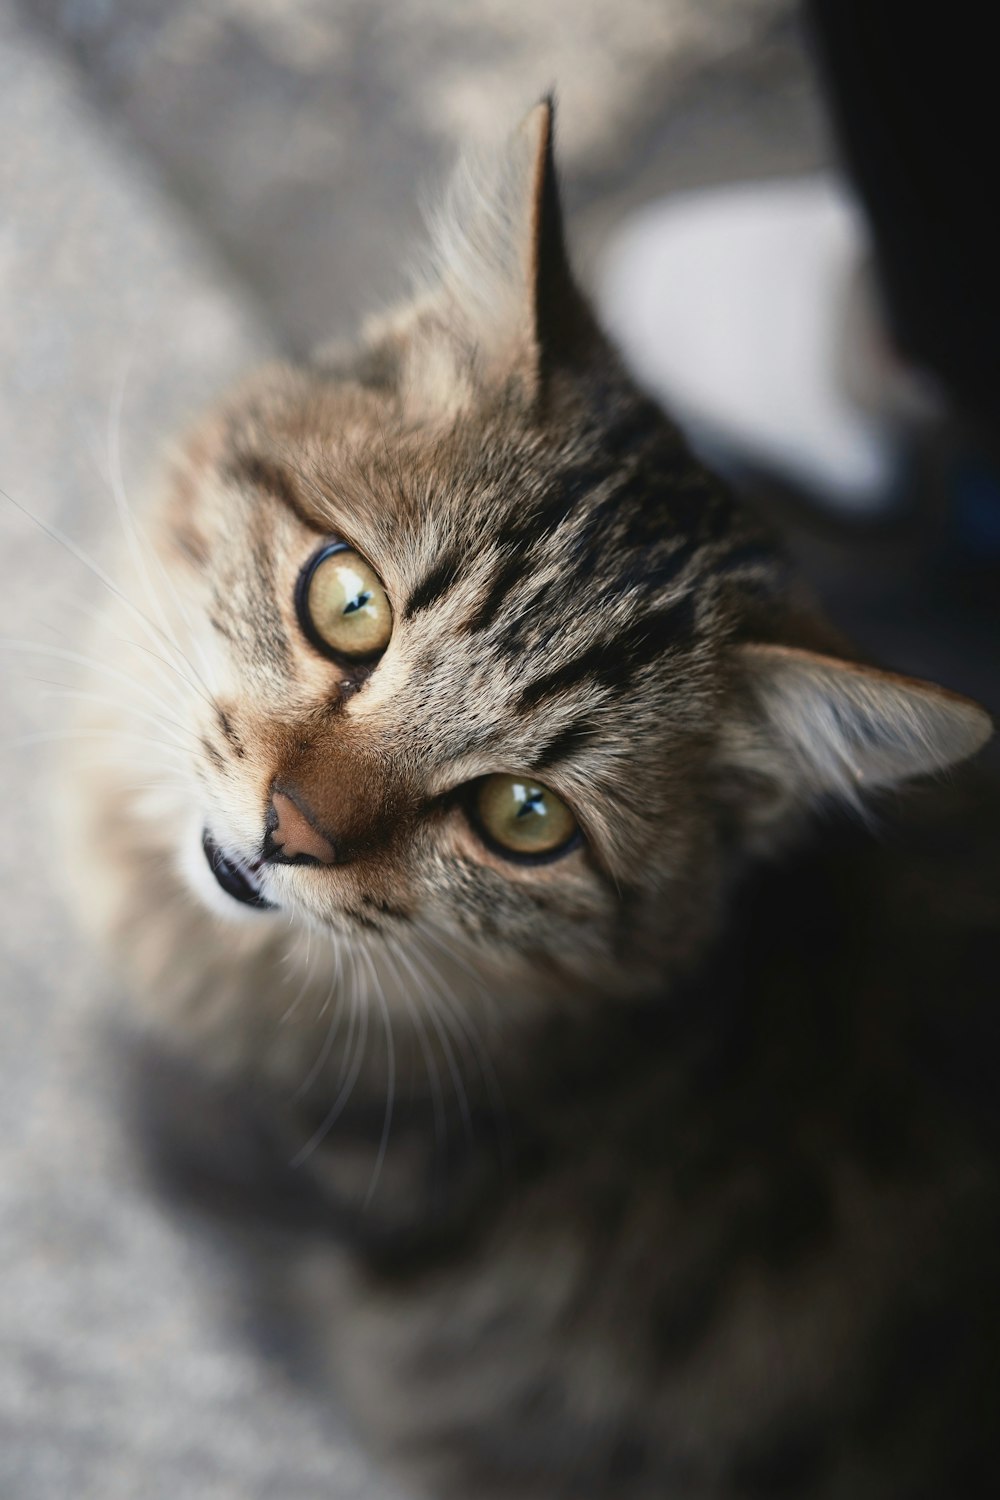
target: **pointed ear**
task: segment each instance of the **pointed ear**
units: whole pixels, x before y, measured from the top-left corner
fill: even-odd
[[[574,283],[567,256],[554,157],[554,102],[548,97],[533,109],[497,154],[466,153],[459,161],[439,211],[431,217],[432,274],[446,300],[453,323],[487,366],[535,380],[549,363],[571,357],[580,340],[592,333],[593,323],[585,303]]]
[[[533,313],[533,335],[537,356],[543,367],[572,361],[589,347],[596,330],[590,310],[575,282],[568,257],[554,152],[554,102],[551,96],[537,105],[520,127],[532,146],[533,172],[531,183],[532,228],[527,269],[527,286]]]
[[[745,690],[743,708],[727,734],[722,755],[758,781],[764,780],[782,789],[771,804],[809,801],[831,795],[858,804],[866,791],[892,787],[910,778],[941,771],[975,753],[989,738],[993,729],[989,715],[974,702],[929,683],[796,648],[755,643],[739,649],[739,674]]]
[[[595,322],[573,279],[566,251],[553,150],[554,105],[548,98],[536,106],[499,151],[462,153],[439,207],[429,215],[430,245],[418,268],[418,292],[410,306],[368,325],[366,341],[396,368],[398,388],[407,392],[411,404],[428,414],[462,406],[479,386],[517,380],[530,398],[539,391],[549,370],[580,357],[597,335]]]

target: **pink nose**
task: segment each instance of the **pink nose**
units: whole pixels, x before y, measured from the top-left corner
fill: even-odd
[[[277,863],[315,863],[329,866],[335,862],[336,856],[334,845],[316,826],[300,802],[290,793],[274,790],[267,815],[264,854],[265,859]]]

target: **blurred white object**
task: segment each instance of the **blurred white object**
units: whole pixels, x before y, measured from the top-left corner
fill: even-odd
[[[607,255],[599,298],[603,317],[642,382],[668,407],[700,451],[724,468],[764,468],[810,490],[840,508],[860,514],[880,508],[888,500],[898,471],[900,417],[913,415],[909,375],[894,360],[880,332],[875,303],[863,273],[869,262],[868,238],[860,211],[844,186],[829,176],[776,183],[758,183],[679,195],[639,210],[618,232]]]

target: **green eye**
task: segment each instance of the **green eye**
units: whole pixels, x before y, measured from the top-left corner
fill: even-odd
[[[356,661],[369,660],[384,652],[392,633],[392,610],[380,580],[366,561],[344,543],[330,543],[314,556],[300,575],[296,598],[298,617],[305,635],[322,653]]]
[[[501,774],[486,777],[475,790],[475,816],[488,840],[506,853],[528,857],[545,857],[566,851],[577,839],[578,826],[572,812],[561,799],[529,777]]]

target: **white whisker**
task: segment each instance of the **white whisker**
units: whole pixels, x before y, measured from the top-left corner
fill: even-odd
[[[361,948],[368,964],[382,1020],[386,1047],[386,1100],[382,1131],[370,1181],[363,1205],[368,1207],[375,1192],[387,1152],[395,1101],[395,1079],[396,1071],[395,1050],[390,1013],[375,961],[367,949]]]
[[[152,637],[163,643],[162,633],[159,629],[113,580],[104,569],[77,544],[57,527],[40,519],[5,490],[0,489],[0,494],[48,537],[69,552],[72,557],[83,566],[116,598],[121,602]],[[170,665],[164,658],[156,657],[165,665]],[[169,650],[171,645],[169,638],[166,642]]]
[[[279,1024],[283,1025],[290,1021],[301,1003],[313,979],[312,927],[306,926],[306,937],[305,974],[295,999],[282,1015]],[[281,961],[287,963],[296,956],[290,948]],[[337,966],[339,970],[339,955],[334,942],[334,949],[337,959]],[[290,973],[285,979],[286,984],[291,977]],[[332,984],[336,985],[336,975]],[[320,1016],[324,1013],[321,1009]]]
[[[117,744],[121,742],[136,743],[154,747],[164,753],[172,752],[189,756],[190,752],[185,749],[181,751],[168,743],[137,733],[102,730],[61,728],[35,732],[1,743],[0,749],[7,751],[32,745],[50,742],[82,740],[102,740]]]
[[[400,995],[412,1021],[414,1032],[424,1063],[433,1108],[436,1148],[440,1149],[445,1144],[447,1133],[447,1118],[444,1103],[440,1074],[420,1011],[420,1002],[425,986],[398,939],[388,933],[386,955],[395,967],[400,983]],[[416,990],[411,994],[407,988],[405,978],[400,969],[401,963],[405,965],[413,980]]]
[[[359,1040],[355,1057],[333,1104],[320,1124],[307,1141],[293,1157],[290,1164],[293,1169],[301,1166],[323,1141],[334,1126],[348,1103],[363,1065],[367,1041],[368,1009],[363,1001],[359,1003],[356,992],[352,992],[352,1013],[356,1007],[360,1009]]]
[[[6,651],[11,653],[47,657],[79,666],[97,673],[126,686],[130,692],[137,692],[159,707],[163,706],[164,701],[155,691],[114,666],[77,651],[44,643],[8,638],[0,638],[0,651]]]
[[[452,1035],[456,1028],[463,1034],[475,1060],[489,1096],[491,1111],[505,1157],[509,1155],[511,1147],[509,1124],[506,1106],[497,1074],[487,1048],[466,1009],[462,1005],[451,986],[445,981],[439,999],[444,1009],[444,1018],[447,1025],[450,1012]],[[419,935],[426,941],[433,943],[445,956],[454,960],[473,980],[483,1002],[493,1002],[483,981],[441,938],[426,927],[421,927]]]
[[[436,997],[429,985],[424,992],[428,1017],[442,1050],[455,1093],[467,1138],[471,1141],[474,1133],[471,1110],[464,1078],[455,1053],[448,1036],[440,1023],[436,1007]],[[414,946],[412,956],[414,960],[423,959],[427,967],[428,976],[431,982],[441,983],[441,977],[433,966],[429,956]]]
[[[133,718],[157,726],[165,725],[193,739],[200,745],[199,735],[173,717],[160,713],[154,714],[108,695],[95,693],[87,690],[72,688],[59,683],[52,683],[45,679],[31,679],[47,685],[49,691],[44,694],[43,698],[88,702],[101,706],[110,707]],[[171,740],[180,746],[181,741]]]
[[[182,650],[164,609],[161,598],[146,562],[142,536],[128,500],[124,482],[121,452],[121,427],[124,398],[130,367],[127,362],[109,404],[107,443],[108,466],[111,491],[130,555],[153,604],[163,636],[172,644],[172,648],[191,670],[211,700],[211,691],[186,653]],[[168,584],[176,601],[180,605],[175,586],[157,559],[160,575]]]

